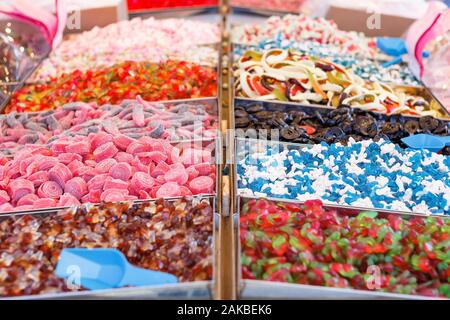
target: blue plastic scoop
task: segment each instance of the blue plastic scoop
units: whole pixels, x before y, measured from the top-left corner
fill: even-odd
[[[418,134],[416,135],[412,135],[408,137],[401,139],[401,141],[411,148],[416,149],[427,149],[434,152],[437,152],[447,146],[450,146],[450,136],[437,136],[426,134]]]
[[[128,286],[147,286],[177,283],[177,278],[172,274],[144,269],[136,267],[130,264],[122,253],[115,249],[102,249],[104,248],[88,249],[75,248],[71,249],[64,249],[61,253],[55,272],[58,277],[66,279],[87,289],[93,290],[117,288]]]

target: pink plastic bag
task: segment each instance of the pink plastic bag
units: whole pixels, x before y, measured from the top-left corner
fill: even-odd
[[[55,0],[56,10],[56,16],[46,11],[38,6],[31,3],[27,0],[15,0],[8,4],[0,4],[0,12],[17,20],[23,21],[28,23],[34,25],[42,31],[46,40],[52,48],[56,47],[61,41],[67,18],[67,13],[65,3],[63,0]]]
[[[406,39],[406,43],[409,55],[409,61],[410,67],[415,76],[422,79],[424,68],[422,54],[427,44],[438,36],[441,35],[450,30],[450,11],[443,2],[431,1],[426,13],[422,18],[418,20],[409,28]]]

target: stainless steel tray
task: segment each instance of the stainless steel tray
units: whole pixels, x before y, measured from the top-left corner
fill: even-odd
[[[246,280],[242,278],[241,255],[240,228],[241,201],[245,199],[257,199],[259,198],[245,197],[238,196],[238,209],[234,219],[237,243],[237,269],[240,297],[240,299],[372,299],[384,299],[421,300],[428,299],[435,300],[440,298],[432,298],[424,296],[360,290],[296,284],[281,282],[273,282],[261,280]],[[339,209],[341,214],[348,215],[354,215],[366,209],[354,207],[329,205],[323,204],[326,209]],[[404,219],[408,219],[413,216],[428,217],[430,216],[418,214],[404,214],[403,212],[388,210],[375,210],[382,216],[393,214],[400,216]],[[303,203],[294,201],[266,198],[269,200],[292,203]]]
[[[310,104],[305,104],[294,102],[286,102],[274,100],[261,100],[242,97],[236,95],[235,86],[236,78],[234,77],[230,77],[230,81],[229,85],[233,93],[234,106],[246,103],[255,103],[279,105],[294,109],[297,107],[301,107],[310,109],[324,110],[331,110],[335,109],[335,107],[312,103]],[[422,96],[430,102],[430,106],[434,109],[440,110],[445,116],[438,118],[444,120],[450,120],[450,111],[446,109],[443,105],[433,94],[430,89],[421,82],[423,87],[400,85],[395,84],[390,86],[394,89],[400,89],[408,93]],[[235,63],[234,46],[231,47],[231,65],[233,66],[231,72],[235,72]],[[413,116],[415,115],[408,116],[404,115],[405,118],[418,118],[421,116]],[[383,114],[382,112],[377,114]]]
[[[437,298],[431,298],[422,296],[388,293],[382,292],[368,291],[349,289],[332,288],[308,285],[293,284],[278,282],[274,282],[255,280],[241,280],[241,284],[240,299],[267,299],[284,299],[327,300],[414,300],[437,300]]]
[[[211,197],[216,195],[219,189],[218,180],[217,178],[219,173],[218,170],[218,164],[221,159],[221,154],[222,150],[221,145],[221,139],[214,139],[209,139],[185,140],[173,141],[172,140],[171,144],[180,146],[186,144],[192,146],[197,146],[201,145],[205,148],[210,148],[212,152],[213,157],[210,164],[215,165],[215,190],[214,194],[207,194],[197,195],[191,196],[195,198],[202,197]],[[0,217],[6,216],[26,214],[31,214],[47,212],[55,212],[61,210],[71,208],[69,207],[55,207],[51,208],[43,208],[31,210],[20,211],[0,212]],[[146,200],[136,200],[132,203],[140,203],[145,202],[149,200],[157,200],[155,199],[150,199]],[[172,197],[164,199],[171,200],[180,199],[185,197]]]
[[[23,53],[25,49],[31,50],[29,54],[24,54],[19,57],[17,73],[13,82],[4,82],[0,80],[0,111],[2,111],[9,102],[13,93],[24,85],[26,80],[42,62],[45,57],[49,54],[50,49],[40,32],[37,32],[35,27],[18,20],[10,20],[0,19],[0,31],[10,39],[17,36],[16,40],[21,47],[17,49],[22,53]],[[29,41],[25,44],[29,47],[24,49],[21,45],[25,46],[24,40],[19,39],[21,36]]]
[[[219,217],[216,206],[216,198],[212,196],[201,196],[197,197],[184,197],[184,199],[194,201],[208,200],[213,208],[213,215],[212,222],[213,226],[212,243],[212,254],[213,258],[212,267],[212,280],[208,281],[203,281],[185,282],[174,284],[144,287],[124,288],[90,291],[81,291],[54,293],[50,294],[34,295],[14,297],[0,297],[0,300],[26,300],[33,299],[44,300],[79,299],[214,299],[214,289],[217,266],[216,267],[217,259],[215,255],[216,237],[219,221]],[[51,215],[55,214],[60,210],[40,210],[42,211],[14,213],[14,216],[39,215]],[[10,218],[12,215],[0,215],[0,220]],[[164,199],[168,201],[175,201],[183,198],[182,197],[176,198]],[[145,200],[140,202],[153,202],[156,200]]]

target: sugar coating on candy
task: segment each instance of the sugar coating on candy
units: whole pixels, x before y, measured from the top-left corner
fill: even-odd
[[[240,194],[245,195],[260,196],[304,200],[319,198],[326,203],[430,214],[450,214],[450,157],[426,151],[405,149],[381,139],[377,142],[370,140],[359,142],[350,139],[347,147],[338,143],[330,145],[323,143],[299,150],[283,151],[277,148],[268,147],[252,154],[242,154],[238,166],[238,183]]]
[[[207,97],[215,97],[217,93],[217,74],[214,68],[201,66],[190,62],[169,60],[158,64],[128,61],[108,67],[82,72],[78,70],[53,79],[45,84],[30,84],[15,92],[10,103],[5,110],[6,113],[15,112],[34,112],[53,109],[68,103],[77,102],[95,102],[99,104],[117,104],[128,99],[134,99],[140,96],[147,101],[155,101],[174,100]],[[108,87],[108,92],[104,93],[104,87]],[[67,90],[68,86],[73,89]]]
[[[62,195],[63,191],[60,185],[57,183],[53,181],[47,181],[43,183],[42,183],[39,188],[37,192],[38,196],[41,198],[48,198],[57,199]]]
[[[59,137],[51,142],[50,146],[26,145],[13,156],[0,164],[1,187],[0,200],[0,212],[26,210],[56,206],[74,205],[87,202],[96,203],[103,201],[109,202],[161,197],[174,197],[207,193],[214,194],[214,185],[209,182],[215,180],[215,173],[211,150],[215,144],[214,140],[202,140],[202,146],[185,142],[169,142],[144,136],[134,140],[135,147],[126,149],[131,153],[121,151],[114,145],[116,135],[104,133],[91,133],[86,136]],[[87,144],[89,152],[72,153],[66,152],[68,147],[73,152],[78,151],[70,147],[72,144],[79,145]],[[170,159],[171,152],[179,146],[182,156],[185,152],[190,156]],[[200,174],[209,181],[205,185],[195,183],[195,178]],[[191,158],[194,154],[199,156]]]
[[[72,36],[63,42],[51,52],[49,58],[45,59],[40,67],[32,77],[34,81],[46,81],[53,77],[76,70],[84,70],[108,66],[125,61],[138,61],[161,62],[170,59],[185,60],[212,66],[216,65],[218,53],[212,46],[205,46],[220,42],[220,30],[216,24],[180,19],[156,19],[152,17],[144,20],[137,18],[112,24],[102,28],[96,27],[91,30]]]
[[[65,292],[71,291],[64,279],[58,278],[54,272],[60,252],[65,248],[113,248],[119,250],[137,267],[170,273],[176,276],[179,282],[212,280],[212,269],[213,209],[207,199],[195,203],[189,200],[159,201],[136,204],[132,207],[129,203],[115,204],[103,204],[98,207],[84,207],[44,216],[38,215],[12,216],[0,222],[0,267],[0,296],[5,297]],[[63,195],[65,203],[73,203],[70,196]]]
[[[449,267],[445,260],[449,235],[450,219],[437,217],[413,217],[406,219],[399,215],[388,215],[378,216],[376,212],[362,212],[355,216],[346,214],[344,210],[332,210],[324,208],[320,200],[307,201],[303,204],[274,201],[246,199],[242,201],[240,219],[240,237],[242,274],[244,279],[251,279],[362,290],[375,290],[385,292],[450,298],[448,278]],[[378,289],[368,287],[367,276],[370,271],[369,266],[376,267],[379,272]]]
[[[206,194],[211,193],[214,188],[214,184],[215,182],[211,177],[207,176],[200,176],[191,180],[189,184],[190,189],[196,194]]]

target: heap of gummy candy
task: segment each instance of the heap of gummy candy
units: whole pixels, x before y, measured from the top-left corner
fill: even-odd
[[[283,150],[281,144],[266,145],[258,150],[251,150],[252,144],[239,155],[238,170],[238,185],[240,194],[261,197],[270,197],[301,200],[320,199],[326,203],[357,206],[369,208],[385,209],[428,214],[450,214],[450,157],[423,150],[403,149],[399,146],[382,139],[378,141],[368,140],[359,142],[349,139],[348,145],[344,146],[339,143],[329,145],[325,143],[318,144],[298,150]]]
[[[414,217],[408,220],[392,214],[385,217],[377,216],[376,212],[362,212],[355,216],[342,215],[339,211],[325,209],[319,200],[307,201],[304,205],[263,200],[247,200],[243,205],[240,220],[240,230],[242,274],[245,279],[254,279],[364,290],[376,289],[375,284],[379,286],[378,290],[384,292],[442,297],[450,297],[448,254],[450,234],[450,219],[434,217]],[[376,284],[371,278],[376,271],[380,275]]]

